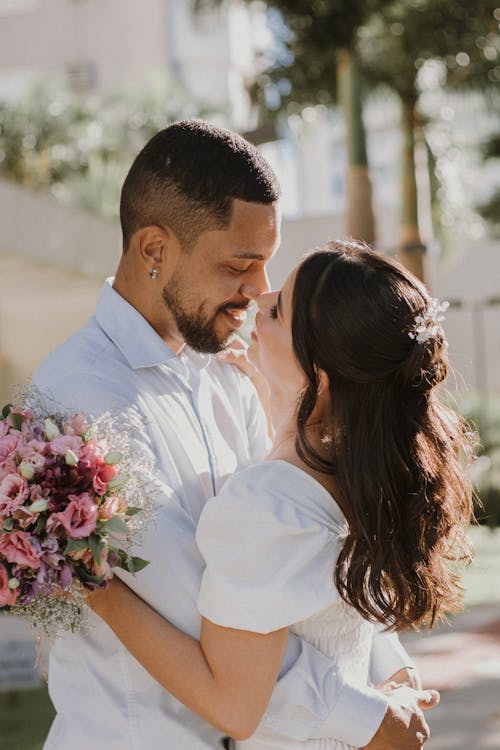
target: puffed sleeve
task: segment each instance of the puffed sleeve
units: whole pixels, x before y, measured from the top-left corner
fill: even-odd
[[[338,596],[333,580],[333,573],[339,549],[340,526],[339,509],[325,489],[301,470],[282,461],[269,461],[248,468],[230,478],[219,495],[209,500],[202,513],[197,530],[197,543],[206,563],[198,603],[199,612],[212,622],[227,627],[265,633],[302,621],[332,604]]]

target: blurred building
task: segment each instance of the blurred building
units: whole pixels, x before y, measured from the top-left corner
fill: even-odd
[[[155,74],[166,72],[183,87],[196,102],[216,113],[212,118],[241,132],[251,131],[256,122],[248,91],[260,64],[259,55],[274,44],[263,3],[248,5],[241,0],[231,0],[219,8],[194,12],[194,0],[20,0],[0,0],[0,100],[18,98],[32,83],[57,74],[67,76],[75,89],[85,94],[105,95],[111,92],[147,84]],[[279,140],[263,144],[262,149],[276,170],[283,186],[284,213],[291,216],[342,216],[345,208],[345,162],[343,121],[339,115],[323,108],[311,107],[300,117],[292,118],[279,134]],[[398,109],[393,100],[368,108],[370,132],[369,148],[376,183],[385,187],[376,191],[381,246],[394,241],[399,206],[398,179]]]
[[[68,76],[75,88],[83,92],[103,94],[147,82],[155,73],[167,70],[198,100],[225,114],[233,126],[247,130],[250,116],[250,104],[246,85],[254,73],[256,52],[268,36],[264,10],[260,8],[248,8],[241,2],[235,0],[219,10],[194,13],[191,0],[49,0],[0,0],[0,98],[16,97],[31,83],[51,74],[62,73]]]
[[[21,95],[33,83],[58,73],[67,76],[75,89],[89,95],[103,95],[129,87],[146,86],[155,74],[167,71],[197,101],[216,112],[212,119],[246,133],[257,125],[247,89],[259,67],[259,54],[273,44],[262,2],[249,6],[241,0],[229,0],[219,9],[194,13],[192,0],[0,0],[0,100],[11,100]],[[0,272],[5,282],[0,307],[0,395],[6,398],[6,384],[26,380],[43,355],[90,315],[103,277],[112,272],[121,249],[118,225],[60,205],[49,197],[0,181]],[[478,179],[480,167],[472,152],[488,122],[476,100],[467,97],[445,102],[438,90],[430,94],[429,106],[441,119],[433,135],[443,154],[453,201],[460,207],[449,265],[431,264],[430,283],[436,293],[455,299],[449,315],[451,349],[463,378],[473,386],[500,391],[500,306],[492,305],[500,272],[498,245],[486,238],[480,221],[465,227],[466,203],[484,183]],[[346,156],[344,146],[344,124],[339,112],[311,106],[301,116],[290,117],[277,139],[260,146],[277,172],[282,185],[285,220],[282,251],[271,266],[271,279],[278,285],[306,248],[344,234]],[[388,94],[368,103],[365,112],[379,247],[392,253],[397,239],[400,201],[400,155],[399,109],[397,101]],[[430,190],[425,152],[418,152],[421,226],[423,242],[431,240]],[[51,326],[43,326],[43,335],[33,336],[33,322],[42,312],[50,317]],[[451,132],[457,120],[463,129],[458,137]],[[452,232],[454,218],[446,217]]]

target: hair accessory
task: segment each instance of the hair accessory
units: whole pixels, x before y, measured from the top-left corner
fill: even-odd
[[[441,328],[440,324],[444,319],[444,314],[449,306],[449,302],[445,301],[441,303],[437,298],[431,299],[426,311],[421,315],[416,316],[414,328],[408,332],[408,336],[412,339],[416,339],[417,343],[424,343],[437,334]]]
[[[158,270],[155,268],[153,268],[149,274],[150,278],[154,280],[155,279],[157,278],[158,274]]]

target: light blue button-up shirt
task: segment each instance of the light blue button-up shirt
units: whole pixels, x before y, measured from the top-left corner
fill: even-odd
[[[135,577],[125,576],[129,585],[167,619],[192,636],[199,637],[200,619],[196,604],[204,565],[196,545],[195,530],[202,507],[235,471],[263,458],[266,444],[266,423],[253,386],[238,370],[210,356],[200,355],[185,347],[179,356],[170,350],[144,318],[107,283],[104,287],[93,319],[46,358],[35,374],[34,384],[68,412],[81,411],[92,415],[133,406],[140,414],[146,430],[147,449],[152,453],[163,484],[157,523],[148,531],[140,552],[151,564]],[[99,618],[92,614],[88,633],[59,636],[51,649],[49,665],[49,689],[57,714],[44,750],[157,750],[204,750],[221,747],[222,735],[171,696],[143,669]],[[263,721],[270,738],[336,737],[357,747],[367,743],[376,730],[386,710],[386,699],[368,687],[364,692],[350,686],[327,659],[309,645],[291,636],[280,679]],[[389,676],[409,662],[397,639],[382,636],[373,654],[384,667],[377,670],[376,679]]]

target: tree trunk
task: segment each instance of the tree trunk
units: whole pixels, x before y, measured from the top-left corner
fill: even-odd
[[[337,69],[337,80],[339,100],[344,119],[346,132],[346,144],[348,155],[348,169],[346,179],[347,202],[346,231],[348,235],[371,244],[375,241],[375,223],[372,202],[372,187],[368,167],[366,145],[366,135],[362,117],[361,91],[359,71],[356,61],[351,52],[345,48],[338,52]]]
[[[415,102],[403,101],[401,123],[403,135],[402,172],[402,208],[400,233],[398,250],[399,260],[417,277],[424,281],[424,259],[426,249],[421,240],[418,223],[418,203],[415,167]]]

